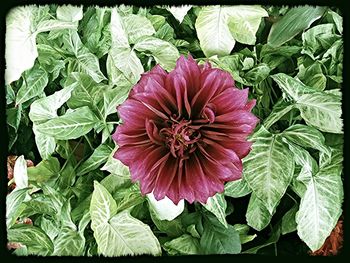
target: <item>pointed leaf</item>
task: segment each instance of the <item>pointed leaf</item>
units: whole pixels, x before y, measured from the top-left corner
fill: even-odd
[[[22,202],[24,201],[26,197],[28,192],[28,188],[17,189],[16,187],[16,189],[6,196],[6,224],[7,228],[10,228],[15,223],[17,219],[25,208],[25,204]]]
[[[182,23],[182,22],[184,18],[188,12],[192,7],[191,5],[184,5],[182,6],[168,6],[166,9],[180,22],[178,23]]]
[[[259,231],[263,230],[270,222],[272,217],[272,213],[270,213],[261,200],[257,198],[256,194],[253,192],[250,198],[250,199],[247,210],[246,215],[247,224],[256,230]]]
[[[75,139],[88,133],[99,121],[95,114],[86,106],[77,109],[62,116],[57,117],[50,120],[44,123],[37,125],[37,129],[42,133],[53,137],[59,140],[64,140]]]
[[[192,236],[187,234],[183,234],[183,235],[170,241],[166,242],[163,246],[169,255],[196,255],[200,253],[199,242],[197,238],[192,237]]]
[[[228,25],[231,33],[234,39],[239,42],[245,44],[251,45],[255,44],[256,40],[256,33],[259,27],[262,17],[267,17],[268,15],[267,11],[263,8],[259,6],[242,5],[238,5],[231,8],[230,16],[228,20]]]
[[[149,19],[148,19],[144,16],[132,14],[129,14],[123,17],[122,18],[122,19],[128,38],[130,44],[134,44],[138,42],[138,39],[145,36],[149,36],[154,35],[155,31]]]
[[[100,226],[108,224],[109,220],[114,216],[116,212],[117,206],[115,201],[109,192],[101,184],[94,180],[94,190],[92,195],[90,207],[91,225],[92,229],[94,230]]]
[[[81,20],[83,17],[83,7],[81,6],[64,5],[62,6],[58,6],[56,11],[58,20],[59,19],[65,21],[75,22]]]
[[[296,215],[297,228],[299,237],[307,244],[312,251],[314,251],[320,248],[335,226],[342,212],[343,190],[342,180],[340,175],[342,166],[342,151],[335,151],[332,155],[331,164],[324,167],[321,166],[317,174],[312,177],[307,186],[307,190],[301,200],[299,210]]]
[[[84,255],[85,245],[85,237],[80,233],[67,227],[63,227],[60,232],[58,236],[58,237],[55,238],[54,243],[54,250],[53,255],[58,256],[82,256]]]
[[[224,195],[218,193],[212,197],[208,198],[207,203],[202,205],[205,207],[205,208],[216,216],[218,220],[223,226],[228,227],[228,225],[226,219],[226,213],[227,204]]]
[[[132,255],[149,254],[157,256],[161,254],[161,248],[159,242],[152,232],[149,226],[134,218],[126,211],[117,214],[110,219],[109,222],[105,222],[98,225],[94,224],[93,231],[94,229],[94,236],[98,245],[98,253],[110,257]]]
[[[113,149],[109,146],[104,144],[100,144],[94,151],[90,157],[79,166],[76,172],[78,177],[79,176],[83,175],[91,171],[96,169],[102,164],[106,162],[109,156]]]
[[[137,57],[135,52],[129,48],[119,48],[113,47],[109,52],[109,58],[111,63],[111,67],[118,69],[122,76],[128,81],[131,86],[137,83],[141,76],[144,71],[143,67],[139,58]],[[112,78],[118,79],[118,76],[112,76]],[[113,71],[109,71],[109,74],[113,74]]]
[[[29,117],[32,122],[37,122],[44,121],[57,117],[57,109],[59,109],[71,96],[72,90],[73,92],[74,87],[70,86],[60,90],[49,96],[36,100],[31,104],[30,108]]]
[[[30,254],[46,256],[51,255],[53,251],[53,244],[49,237],[39,228],[35,226],[24,224],[17,224],[11,227],[13,228],[8,229],[7,233],[7,237],[9,242],[18,242],[22,244],[27,246],[29,255]]]
[[[331,154],[330,149],[325,144],[325,139],[321,132],[314,128],[309,126],[300,124],[296,124],[288,128],[282,132],[282,136],[288,140],[294,143],[304,147],[313,148],[325,153],[326,154],[330,156]]]
[[[214,55],[223,56],[230,54],[236,42],[231,33],[228,26],[228,20],[231,7],[222,7],[218,5],[214,6],[204,7],[200,10],[195,25],[196,30],[200,45],[207,58]]]
[[[40,67],[36,66],[31,69],[32,70],[26,71],[25,78],[21,87],[18,91],[16,98],[16,103],[17,105],[25,102],[36,96],[37,96],[43,93],[44,89],[48,83],[48,75],[46,71]]]
[[[235,198],[237,198],[245,196],[252,192],[252,191],[247,183],[244,178],[242,178],[237,180],[229,182],[225,184],[225,188],[224,195],[229,196]]]
[[[271,215],[285,192],[293,177],[294,167],[294,161],[293,156],[288,147],[282,140],[279,135],[274,135],[269,132],[262,126],[254,135],[252,149],[248,156],[243,159],[244,170],[243,171],[245,179],[258,198],[263,201]]]
[[[327,93],[317,92],[318,93],[308,94],[302,95],[297,102],[297,105],[301,113],[301,116],[305,121],[308,125],[313,126],[324,132],[335,133],[339,134],[343,133],[343,122],[341,118],[342,113],[341,104],[341,96]]]
[[[112,45],[119,48],[127,48],[131,47],[129,46],[128,37],[125,29],[125,25],[124,25],[121,17],[118,12],[116,8],[113,8],[111,13],[110,32],[111,30]]]
[[[144,37],[138,40],[134,47],[137,50],[141,52],[150,52],[155,59],[157,63],[159,63],[164,69],[169,71],[171,70],[175,67],[177,59],[178,59],[180,55],[177,49],[174,45],[169,42],[156,38],[157,37],[147,36],[149,37]]]
[[[204,254],[237,254],[241,251],[241,247],[240,238],[238,233],[232,225],[228,225],[228,228],[226,228],[220,224],[214,216],[209,215],[209,216],[205,218],[203,227],[204,231],[200,239],[200,245],[202,249]]]
[[[282,218],[281,230],[281,234],[283,235],[296,231],[297,227],[296,220],[295,221],[296,214],[299,208],[297,204],[294,204],[292,208],[286,212],[284,216]]]
[[[326,9],[325,7],[319,6],[301,6],[292,8],[278,21],[272,25],[267,41],[271,46],[277,47],[290,40],[304,30],[310,27],[311,24],[322,16]]]

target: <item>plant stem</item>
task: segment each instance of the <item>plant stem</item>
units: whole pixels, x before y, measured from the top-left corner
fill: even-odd
[[[95,150],[94,149],[90,141],[86,135],[84,135],[84,137],[88,144],[91,150]]]
[[[69,154],[65,162],[59,172],[60,174],[66,166],[68,162],[68,161],[71,157],[80,144],[82,140],[82,136],[79,141],[74,148]]]
[[[295,198],[294,198],[289,194],[286,192],[286,195],[292,199],[297,205],[298,203]]]

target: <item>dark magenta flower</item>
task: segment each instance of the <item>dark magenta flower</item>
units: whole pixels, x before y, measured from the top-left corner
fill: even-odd
[[[190,55],[188,59],[182,56],[178,59],[175,69],[169,73],[165,72],[158,64],[149,72],[143,74],[138,84],[133,87],[126,101],[118,107],[118,113],[123,122],[116,130],[113,136],[119,147],[114,156],[129,167],[132,181],[139,180],[142,194],[146,194],[152,192],[158,201],[166,196],[176,204],[183,198],[190,202],[198,201],[205,203],[208,198],[219,192],[224,192],[224,182],[240,179],[242,172],[242,164],[241,159],[249,153],[252,143],[246,140],[247,136],[254,130],[258,120],[250,111],[255,105],[255,100],[248,101],[248,89],[239,90],[234,86],[234,81],[229,73],[217,68],[212,68],[209,62],[203,66],[199,66]]]

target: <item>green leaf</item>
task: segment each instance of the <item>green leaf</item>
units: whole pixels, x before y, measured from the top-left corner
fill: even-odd
[[[123,211],[124,210],[129,209],[139,204],[144,202],[145,199],[141,194],[138,184],[131,184],[130,186],[122,189],[120,189],[113,194],[113,198],[117,201],[117,212]]]
[[[266,207],[264,202],[259,199],[254,192],[253,192],[250,198],[250,199],[247,210],[246,215],[247,224],[256,230],[259,231],[263,230],[266,226],[270,223],[272,216],[273,213],[270,213]]]
[[[273,108],[270,114],[263,122],[264,127],[267,129],[268,129],[275,123],[279,120],[294,108],[295,106],[293,103],[287,102],[281,99],[273,106]]]
[[[98,8],[93,8],[91,7],[87,10],[91,11],[91,15],[89,17],[86,12],[85,17],[87,21],[84,25],[80,22],[80,27],[82,28],[81,37],[82,35],[82,40],[85,46],[100,59],[102,57],[107,53],[111,46],[112,42],[111,30],[110,25],[110,10],[108,7]]]
[[[42,183],[46,182],[51,178],[55,176],[59,173],[60,169],[60,164],[57,158],[53,157],[50,156],[50,157],[41,161],[40,163],[33,167],[28,167],[27,172],[28,170],[28,177],[30,181],[34,181],[38,183]]]
[[[334,34],[335,28],[333,24],[329,23],[330,24],[321,24],[313,27],[308,30],[302,34],[303,47],[302,54],[306,54],[310,56],[314,60],[320,58],[325,48],[329,48],[333,42],[341,37]],[[324,47],[327,41],[329,46]]]
[[[229,182],[225,184],[225,188],[224,195],[229,196],[235,198],[237,198],[245,196],[252,192],[252,191],[247,183],[244,179],[243,176],[242,178],[234,181]]]
[[[54,137],[41,133],[37,130],[36,124],[33,124],[33,130],[35,137],[35,142],[40,155],[43,160],[48,159],[50,155],[54,153],[56,146],[56,142]]]
[[[153,35],[155,32],[151,22],[144,16],[132,14],[128,14],[128,15],[122,17],[123,24],[124,24],[127,35],[128,36],[129,44],[133,44],[137,43],[139,38]]]
[[[296,231],[297,227],[296,220],[295,221],[296,214],[299,208],[297,204],[294,204],[292,208],[286,212],[284,216],[282,218],[281,230],[281,234],[283,235]]]
[[[70,212],[71,214],[71,208],[70,201],[72,197],[66,200],[65,201],[62,207],[62,211],[61,209],[60,214],[61,227],[65,227],[72,230],[76,230],[76,226],[73,222],[71,218]]]
[[[111,32],[112,45],[119,48],[127,48],[131,47],[129,46],[128,37],[125,29],[125,25],[124,25],[121,17],[118,12],[116,8],[113,8],[111,14],[110,30]]]
[[[316,129],[310,126],[300,124],[296,124],[284,130],[281,134],[283,137],[292,142],[296,144],[304,147],[313,148],[325,153],[326,154],[330,156],[331,154],[330,149],[325,144],[325,139],[322,133],[320,132]]]
[[[79,36],[77,32],[70,29],[66,34],[63,35],[63,41],[67,51],[71,53],[75,57],[68,57],[67,60],[68,61],[67,72],[68,74],[72,72],[78,72],[85,73],[91,77],[95,82],[99,83],[104,80],[106,80],[106,78],[101,71],[98,58],[92,53],[83,45]]]
[[[58,226],[57,225],[58,222],[54,221],[54,219],[49,218],[45,218],[47,217],[43,215],[40,218],[40,228],[48,235],[51,240],[54,240],[56,236],[60,233],[60,230]]]
[[[25,204],[23,202],[26,198],[28,192],[28,188],[17,189],[16,187],[11,193],[6,196],[6,224],[7,228],[9,228],[13,225],[14,225],[17,219],[25,208]]]
[[[183,234],[183,235],[179,237],[165,243],[164,243],[163,247],[168,254],[171,255],[198,255],[200,251],[200,248],[198,239],[193,237],[192,236],[187,234]]]
[[[322,68],[322,64],[318,62],[316,62],[305,68],[304,64],[299,65],[299,71],[297,75],[298,78],[306,85],[314,88],[320,91],[324,90],[326,88],[327,80],[326,76],[323,73]]]
[[[284,73],[280,73],[276,74],[271,76],[271,77],[278,85],[283,92],[289,97],[296,101],[303,95],[306,94],[311,94],[317,92],[317,90],[311,87],[309,87],[304,84],[299,80],[291,77]]]
[[[342,34],[343,32],[343,19],[340,15],[333,11],[329,9],[328,8],[327,12],[332,18],[333,22],[334,22],[339,33]]]
[[[29,117],[33,123],[33,131],[35,135],[35,141],[39,152],[42,159],[46,159],[55,151],[56,143],[55,139],[51,136],[41,133],[37,128],[37,124],[48,120],[57,117],[57,109],[61,107],[70,97],[74,88],[75,87],[71,86],[60,90],[51,95],[37,100],[32,103],[30,107]]]
[[[117,209],[117,205],[115,201],[111,195],[106,188],[96,181],[94,181],[94,190],[92,196],[90,207],[91,227],[94,231],[100,226],[108,224],[110,220],[116,213]]]
[[[301,51],[301,47],[297,46],[285,46],[285,45],[277,47],[273,47],[270,45],[266,44],[262,46],[260,53],[261,60],[262,62],[267,64],[271,69],[272,70],[291,58],[294,55]]]
[[[228,26],[228,20],[230,11],[232,7],[221,7],[218,5],[214,6],[204,7],[200,10],[195,25],[196,30],[200,45],[206,57],[210,57],[214,55],[223,56],[230,54],[236,42],[231,33]]]
[[[39,228],[35,226],[24,224],[16,224],[11,227],[7,232],[7,237],[9,242],[18,242],[22,244],[27,246],[28,252],[29,254],[45,256],[51,255],[53,251],[53,246],[52,242],[48,236]]]
[[[13,170],[13,177],[16,184],[16,189],[20,189],[27,188],[28,186],[28,180],[27,167],[27,163],[23,155],[20,155],[16,160]]]
[[[84,255],[85,245],[85,237],[80,233],[68,227],[63,227],[60,232],[59,235],[55,238],[54,243],[54,251],[52,255],[57,256],[82,256]]]
[[[102,164],[106,162],[109,156],[113,149],[109,146],[105,144],[100,144],[94,151],[90,157],[79,166],[76,172],[78,177],[79,176],[83,175],[91,171],[96,169]]]
[[[25,75],[23,83],[19,90],[16,96],[16,105],[23,103],[29,100],[34,97],[42,94],[44,90],[44,89],[48,83],[48,76],[46,71],[39,66],[34,66],[33,68],[25,72]]]
[[[105,164],[101,169],[102,170],[107,171],[112,174],[117,175],[120,177],[126,178],[130,178],[130,174],[128,166],[124,165],[121,161],[113,157],[116,151],[118,148],[118,146],[115,147],[115,148],[109,156],[106,163]]]
[[[117,84],[117,86],[124,86],[126,85],[130,87],[137,83],[141,76],[144,71],[143,67],[140,60],[136,55],[135,51],[134,51],[129,48],[122,48],[114,47],[108,52],[107,65],[107,70],[109,78],[112,84]]]
[[[84,73],[72,72],[67,78],[64,84],[65,88],[73,88],[73,92],[72,92],[71,96],[67,102],[67,105],[72,109],[74,109],[85,106],[88,106],[95,111],[98,115],[102,117],[102,113],[98,106],[97,106],[99,102],[103,100],[103,91],[106,86],[102,84],[98,84],[94,81],[92,77]]]
[[[54,137],[55,139],[62,140],[75,139],[88,133],[99,121],[95,114],[86,106],[84,106],[66,114],[52,119],[44,123],[37,125],[37,129],[42,133]]]
[[[248,235],[250,228],[248,225],[242,224],[236,224],[233,226],[238,233],[239,233],[241,244],[244,244],[253,240],[258,236],[256,234],[252,235]]]
[[[188,12],[192,7],[191,5],[184,5],[180,6],[169,6],[165,8],[179,21],[180,25],[181,24],[184,18]]]
[[[343,133],[343,122],[341,118],[342,113],[341,106],[341,96],[339,95],[330,94],[319,92],[312,94],[307,94],[303,95],[298,99],[297,104],[299,109],[301,113],[301,117],[305,120],[306,124],[313,126],[324,132],[337,133]]]
[[[155,59],[157,63],[159,63],[164,69],[169,71],[175,68],[176,62],[180,55],[176,47],[172,44],[166,41],[150,36],[140,38],[134,46],[135,49],[141,52],[150,52]]]
[[[6,105],[10,104],[15,101],[15,93],[11,85],[5,85],[6,93]]]
[[[292,8],[278,21],[272,25],[270,32],[268,36],[267,43],[274,47],[280,46],[293,38],[305,29],[309,28],[312,23],[317,20],[322,16],[326,9],[325,7],[319,6],[314,7],[310,6],[301,6]]]
[[[294,165],[293,155],[289,150],[287,145],[282,141],[281,136],[272,134],[265,129],[263,125],[254,135],[252,139],[254,142],[252,146],[252,149],[248,156],[243,159],[243,171],[244,177],[250,187],[259,199],[263,201],[270,214],[272,214],[285,192],[293,177]]]
[[[65,21],[75,22],[81,20],[83,17],[83,7],[81,6],[64,5],[62,6],[58,6],[56,12],[58,20],[59,19]]]
[[[292,183],[292,188],[298,195],[302,197],[304,194],[306,190],[306,186],[310,180],[313,174],[315,174],[319,169],[317,164],[315,160],[309,153],[309,152],[284,138],[282,140],[288,144],[289,148],[294,155],[294,159],[297,165],[301,166],[301,170],[299,172],[296,177],[293,178]]]
[[[327,165],[323,165],[320,162],[320,169],[317,174],[316,174],[310,178],[305,194],[301,199],[299,210],[296,215],[297,229],[299,237],[305,242],[312,251],[314,251],[320,248],[335,226],[342,212],[342,203],[344,194],[341,176],[342,166],[342,151],[334,151],[332,154],[331,163]]]
[[[216,6],[204,7],[199,12],[195,25],[200,45],[207,58],[214,55],[222,56],[229,55],[235,44],[236,40],[243,43],[253,44],[255,41],[255,35],[260,23],[261,17],[269,15],[264,9],[258,6],[234,6],[230,7],[226,6],[222,7],[217,5]]]
[[[181,221],[181,217],[178,217],[170,221],[166,220],[160,220],[153,209],[149,209],[150,216],[157,229],[163,233],[164,233],[170,237],[178,237],[184,233],[184,227]]]
[[[115,256],[130,255],[147,254],[160,255],[161,251],[159,243],[148,226],[140,221],[130,216],[128,212],[124,212],[116,214],[117,206],[115,201],[107,190],[101,185],[95,181],[94,184],[94,190],[91,201],[90,212],[92,222],[91,227],[94,232],[94,236],[98,245],[98,253],[107,256]]]
[[[41,9],[38,6],[32,5],[22,6],[16,7],[10,10],[6,17],[5,57],[6,61],[5,80],[5,84],[9,84],[14,81],[19,79],[24,71],[31,69],[33,67],[35,60],[38,56],[36,45],[36,37],[39,32],[48,31],[53,29],[74,28],[78,27],[73,23],[53,20],[54,22],[43,21],[38,25],[35,20],[38,16]]]
[[[7,124],[14,128],[17,133],[18,128],[20,124],[22,112],[22,104],[19,104],[17,107],[6,109],[6,120]]]
[[[180,202],[176,205],[167,197],[164,198],[160,200],[156,200],[152,192],[151,194],[147,194],[147,199],[149,204],[149,208],[153,211],[155,216],[160,220],[166,220],[170,221],[174,219],[180,215],[183,212],[184,208],[184,200],[180,200]]]
[[[129,91],[129,87],[119,87],[115,88],[106,90],[103,94],[103,108],[102,112],[105,118],[109,115],[114,113],[117,111],[116,108],[119,105],[123,102],[124,102],[128,95]]]
[[[70,86],[60,90],[49,96],[36,100],[31,104],[30,108],[29,117],[32,122],[39,122],[46,121],[53,118],[57,117],[57,109],[59,109],[71,96],[72,91],[76,87]]]
[[[258,30],[262,17],[267,17],[268,15],[265,9],[259,6],[242,5],[240,6],[233,6],[234,10],[230,12],[230,16],[228,20],[228,24],[230,31],[232,35],[235,40],[241,43],[250,45],[254,45],[256,41],[256,34]]]
[[[229,225],[226,229],[221,223],[219,223],[214,216],[209,215],[204,218],[204,231],[200,239],[200,243],[201,249],[204,254],[237,254],[241,251],[241,247],[240,238],[238,233],[233,226]]]
[[[226,219],[226,213],[227,204],[225,198],[223,194],[218,193],[212,197],[208,198],[206,204],[202,204],[206,209],[215,215],[220,223],[227,228],[228,226]]]
[[[283,73],[279,73],[271,76],[277,83],[284,93],[291,97],[296,103],[296,107],[300,110],[301,116],[308,125],[315,127],[324,132],[338,133],[342,133],[341,105],[341,92],[334,93],[318,91],[310,87],[306,86],[302,83]]]
[[[159,242],[152,232],[149,226],[134,218],[126,211],[117,214],[110,219],[109,222],[97,226],[94,230],[94,236],[98,245],[98,253],[103,255],[112,257],[115,256],[150,254],[156,256],[161,255],[161,248]]]

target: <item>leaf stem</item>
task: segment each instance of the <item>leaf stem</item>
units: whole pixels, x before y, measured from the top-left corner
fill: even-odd
[[[59,172],[60,174],[66,166],[68,162],[68,161],[71,157],[80,144],[82,140],[82,136],[79,141],[74,148],[69,154],[65,162]]]
[[[290,195],[290,194],[286,192],[286,195],[292,199],[297,205],[298,203],[295,198]]]
[[[88,135],[84,135],[84,137],[88,144],[91,150],[95,150],[94,149],[90,141],[87,136]]]
[[[279,255],[278,254],[277,247],[277,243],[275,242],[273,243],[274,247],[275,256]],[[270,223],[269,227],[270,225],[271,233],[273,233],[273,228],[271,224]]]

